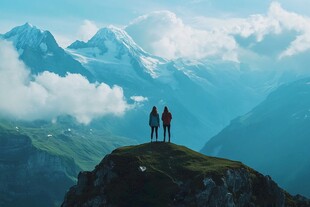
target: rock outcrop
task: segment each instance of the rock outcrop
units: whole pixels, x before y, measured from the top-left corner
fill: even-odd
[[[78,177],[78,181],[77,185],[73,186],[66,195],[62,207],[74,207],[127,206],[213,206],[282,206],[310,206],[310,202],[305,198],[297,196],[293,197],[279,187],[269,176],[265,176],[246,166],[241,163],[219,158],[205,156],[184,147],[172,144],[164,143],[151,143],[137,146],[119,148],[106,156],[96,168],[91,172],[81,172]]]

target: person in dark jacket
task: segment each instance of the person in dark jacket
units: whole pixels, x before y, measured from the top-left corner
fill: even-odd
[[[164,134],[164,140],[163,140],[165,143],[166,135],[166,129],[168,129],[168,133],[169,141],[170,142],[171,133],[170,132],[170,124],[172,119],[172,115],[169,111],[167,106],[164,107],[164,112],[162,114],[162,118],[161,118],[163,122]]]
[[[159,113],[158,115],[157,109],[154,105],[153,107],[149,117],[149,125],[151,128],[151,143],[153,139],[153,134],[155,129],[156,137],[156,143],[158,139],[158,129],[160,126]]]

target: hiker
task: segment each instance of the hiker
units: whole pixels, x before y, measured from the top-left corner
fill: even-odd
[[[161,118],[163,122],[164,136],[164,141],[163,139],[164,143],[166,139],[166,129],[168,129],[168,135],[169,139],[168,141],[170,144],[170,136],[171,138],[170,129],[170,125],[172,118],[172,116],[170,112],[169,111],[167,106],[164,107],[164,112],[162,114],[162,118]]]
[[[153,107],[149,117],[149,125],[151,128],[151,143],[153,139],[154,128],[155,129],[156,137],[156,143],[158,139],[158,129],[160,126],[159,113],[158,115],[157,109],[154,105]]]

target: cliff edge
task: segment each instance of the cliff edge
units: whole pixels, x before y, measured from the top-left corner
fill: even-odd
[[[148,143],[142,145],[123,147],[115,150],[101,161],[92,172],[80,172],[77,185],[70,188],[65,197],[62,207],[71,207],[128,206],[232,206],[310,206],[309,200],[300,196],[292,196],[280,188],[269,176],[265,176],[239,162],[213,157],[206,156],[182,146],[168,143]]]

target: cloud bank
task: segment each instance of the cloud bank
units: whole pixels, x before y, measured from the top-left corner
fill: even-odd
[[[226,25],[226,33],[231,34],[238,34],[244,37],[255,36],[257,41],[258,42],[263,41],[265,36],[270,34],[274,34],[278,35],[290,31],[296,32],[298,34],[295,39],[288,45],[286,49],[279,54],[279,59],[288,56],[292,56],[310,49],[310,18],[291,12],[289,12],[282,8],[281,4],[277,2],[273,2],[270,6],[267,15],[253,15],[246,19],[239,19],[239,21],[235,21],[235,24],[231,24],[230,26]]]
[[[307,17],[302,16],[292,12],[289,12],[283,9],[279,3],[273,3],[270,8],[269,13],[269,17],[274,19],[279,22],[279,23],[282,27],[284,29],[295,31],[299,33],[299,34],[294,41],[290,44],[286,50],[281,53],[279,57],[282,58],[288,56],[292,56],[296,54],[304,52],[310,49],[310,19]]]
[[[199,16],[192,19],[191,23],[187,25],[173,13],[169,11],[159,11],[150,13],[139,17],[132,22],[126,27],[126,31],[133,37],[133,39],[147,51],[154,54],[168,59],[185,58],[199,59],[216,57],[225,60],[229,60],[238,62],[239,50],[241,46],[236,42],[235,35],[247,38],[252,36],[256,38],[253,43],[257,43],[262,42],[267,35],[277,35],[284,34],[291,31],[295,32],[297,35],[294,40],[287,45],[283,45],[287,48],[277,55],[279,59],[305,52],[310,49],[310,18],[283,9],[280,3],[276,2],[272,2],[266,14],[258,14],[252,15],[246,18],[228,18],[224,19]]]
[[[126,27],[126,30],[140,46],[150,53],[169,59],[184,58],[190,58],[199,59],[207,57],[218,57],[227,60],[237,61],[237,45],[233,37],[220,32],[195,29],[189,26],[184,24],[182,20],[173,13],[169,11],[158,11],[142,16],[141,16],[136,19]]]
[[[103,83],[91,83],[85,78],[78,74],[69,74],[65,77],[61,77],[56,74],[46,71],[41,74],[32,77],[23,62],[18,59],[18,54],[12,45],[6,41],[0,40],[0,116],[11,117],[24,120],[47,119],[51,120],[60,115],[70,115],[76,118],[80,123],[88,124],[94,118],[103,116],[108,114],[121,115],[130,107],[125,100],[122,88],[116,86],[110,87]]]
[[[86,42],[96,34],[96,33],[99,29],[95,23],[89,20],[84,20],[81,26],[79,27],[78,32],[78,39],[79,39]]]

